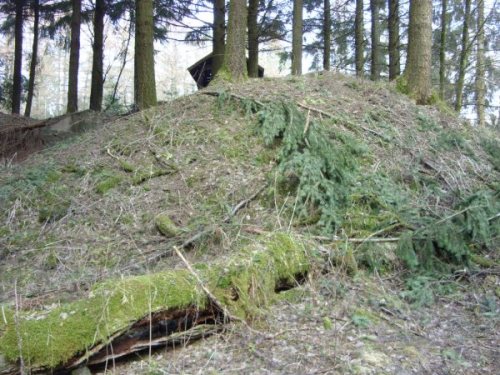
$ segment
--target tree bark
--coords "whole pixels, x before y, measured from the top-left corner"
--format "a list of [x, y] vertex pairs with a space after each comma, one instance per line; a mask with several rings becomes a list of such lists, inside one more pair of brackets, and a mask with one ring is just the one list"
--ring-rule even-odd
[[445, 98], [445, 88], [446, 66], [445, 67], [446, 60], [446, 54], [445, 56], [446, 48], [447, 27], [448, 21], [447, 10], [447, 6], [448, 0], [442, 0], [441, 19], [440, 43], [439, 64], [439, 94], [441, 99], [444, 100]]
[[355, 63], [356, 75], [361, 78], [364, 74], [364, 34], [363, 30], [364, 16], [364, 7], [363, 0], [356, 0], [355, 26]]
[[292, 45], [292, 53], [291, 60], [292, 58], [291, 74], [298, 76], [302, 74], [302, 50], [303, 42], [302, 44], [303, 36], [303, 0], [294, 0], [293, 5]]
[[427, 104], [431, 94], [431, 58], [432, 36], [432, 0], [419, 0], [410, 2], [410, 15], [408, 49], [408, 59], [405, 72], [410, 95], [416, 99], [417, 104]]
[[324, 43], [323, 56], [323, 69], [328, 72], [331, 68], [331, 29], [332, 25], [331, 16], [331, 7], [330, 0], [324, 0], [324, 10], [323, 33], [323, 39]]
[[482, 127], [485, 126], [485, 90], [486, 92], [485, 83], [485, 40], [484, 25], [485, 21], [484, 12], [484, 0], [477, 0], [477, 9], [478, 13], [477, 20], [477, 37], [476, 82], [476, 98], [477, 120], [478, 126]]
[[225, 17], [226, 11], [225, 0], [214, 0], [213, 15], [213, 52], [212, 73], [214, 77], [221, 67], [223, 63], [224, 59], [225, 47]]
[[134, 87], [135, 91], [135, 105], [137, 109], [142, 110], [156, 105], [157, 101], [155, 81], [154, 45], [153, 6], [153, 0], [136, 0], [136, 16], [135, 39], [135, 75], [135, 83]]
[[93, 58], [91, 82], [90, 105], [90, 109], [96, 111], [102, 111], [103, 89], [104, 80], [103, 73], [103, 53], [104, 35], [103, 37], [104, 29], [104, 18], [106, 11], [106, 4], [105, 0], [96, 0], [94, 18], [94, 33], [93, 54]]
[[67, 113], [78, 112], [78, 76], [79, 64], [80, 42], [81, 14], [81, 0], [72, 0], [71, 34], [69, 70], [68, 79]]
[[12, 100], [12, 114], [20, 114], [20, 110], [22, 89], [22, 62], [23, 28], [23, 16], [24, 0], [18, 0], [16, 3], [15, 30], [15, 40], [14, 63], [13, 81]]
[[239, 82], [247, 78], [247, 74], [246, 53], [245, 49], [246, 43], [247, 12], [246, 0], [231, 0], [229, 13], [227, 42], [225, 50], [223, 65], [217, 76], [223, 79], [235, 82]]
[[380, 43], [380, 36], [381, 32], [380, 27], [380, 22], [379, 18], [380, 14], [380, 0], [370, 0], [371, 20], [371, 73], [370, 77], [372, 80], [376, 80], [380, 79], [382, 53]]
[[397, 78], [400, 74], [400, 54], [399, 50], [400, 46], [399, 24], [400, 20], [399, 11], [399, 0], [389, 0], [389, 15], [388, 19], [389, 39], [389, 80], [393, 80]]
[[471, 0], [465, 0], [465, 10], [463, 27], [462, 34], [461, 49], [459, 67], [458, 77], [456, 85], [456, 92], [455, 111], [460, 112], [462, 108], [463, 96], [463, 91], [465, 79], [465, 73], [467, 65], [467, 60], [469, 53], [468, 43], [469, 39], [469, 27], [471, 15]]
[[38, 51], [39, 29], [39, 0], [33, 0], [34, 23], [33, 32], [33, 38], [32, 53], [30, 67], [30, 74], [29, 78], [27, 98], [25, 110], [25, 117], [30, 117], [31, 113], [32, 103], [34, 92], [36, 69], [38, 57]]
[[256, 78], [258, 77], [258, 66], [259, 44], [258, 16], [259, 0], [249, 0], [248, 9], [248, 46], [249, 52], [248, 73], [249, 77]]

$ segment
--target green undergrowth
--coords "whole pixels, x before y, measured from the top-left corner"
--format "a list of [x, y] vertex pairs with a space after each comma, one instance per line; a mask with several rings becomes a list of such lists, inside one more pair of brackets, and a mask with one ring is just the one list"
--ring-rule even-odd
[[[194, 276], [186, 270], [173, 270], [154, 274], [111, 280], [96, 285], [85, 299], [61, 305], [48, 311], [31, 311], [19, 313], [17, 325], [12, 310], [3, 308], [5, 319], [0, 328], [0, 352], [10, 361], [17, 361], [21, 355], [27, 368], [54, 368], [65, 363], [74, 357], [85, 356], [86, 351], [99, 344], [108, 342], [111, 336], [119, 332], [125, 332], [130, 325], [153, 312], [181, 310], [188, 307], [205, 308], [209, 302]], [[201, 278], [214, 295], [234, 314], [244, 318], [258, 316], [262, 308], [276, 300], [277, 287], [285, 284], [292, 287], [298, 284], [296, 278], [308, 272], [312, 263], [311, 257], [303, 244], [286, 234], [277, 233], [240, 250], [226, 262], [213, 265], [199, 264], [194, 266]]]
[[[498, 244], [499, 222], [495, 216], [500, 210], [499, 192], [487, 186], [473, 193], [447, 191], [440, 186], [438, 180], [429, 178], [419, 170], [415, 169], [409, 182], [383, 168], [374, 171], [372, 164], [376, 158], [370, 144], [364, 139], [338, 126], [334, 119], [319, 120], [301, 110], [292, 102], [279, 101], [266, 103], [238, 99], [233, 101], [248, 115], [255, 114], [258, 125], [258, 131], [267, 147], [276, 150], [277, 158], [276, 174], [272, 176], [275, 187], [271, 193], [281, 199], [283, 210], [298, 227], [306, 227], [308, 232], [329, 236], [353, 237], [396, 236], [401, 237], [396, 252], [397, 256], [409, 269], [424, 271], [449, 271], [464, 265], [470, 265], [471, 255], [476, 252], [493, 252]], [[456, 150], [475, 157], [466, 133], [443, 128], [423, 113], [417, 112], [415, 122], [423, 131], [435, 133], [436, 146], [443, 150]], [[377, 246], [364, 245], [356, 252], [361, 261], [377, 267]], [[431, 206], [427, 204], [428, 194], [436, 195], [445, 202], [455, 202], [447, 206]], [[484, 142], [483, 146], [494, 160], [497, 144]], [[222, 93], [218, 99], [228, 108], [229, 93]]]

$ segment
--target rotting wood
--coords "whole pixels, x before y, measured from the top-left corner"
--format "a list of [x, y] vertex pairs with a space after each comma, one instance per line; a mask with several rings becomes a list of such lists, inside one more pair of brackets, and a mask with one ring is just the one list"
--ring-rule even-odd
[[114, 338], [109, 344], [100, 346], [98, 350], [94, 350], [86, 361], [81, 359], [70, 366], [72, 368], [76, 367], [85, 362], [89, 365], [93, 366], [118, 359], [133, 353], [145, 350], [151, 347], [155, 347], [185, 343], [201, 338], [222, 330], [223, 326], [219, 320], [217, 312], [211, 308], [202, 311], [192, 308], [188, 309], [171, 312], [165, 311], [157, 312], [135, 323], [128, 329], [116, 334]]

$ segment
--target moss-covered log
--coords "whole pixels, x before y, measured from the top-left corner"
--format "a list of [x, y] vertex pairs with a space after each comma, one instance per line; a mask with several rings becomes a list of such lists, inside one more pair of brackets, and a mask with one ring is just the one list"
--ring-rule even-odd
[[[94, 286], [87, 298], [42, 311], [22, 311], [17, 314], [11, 309], [3, 308], [0, 326], [0, 353], [6, 360], [3, 370], [21, 360], [26, 368], [32, 371], [71, 368], [83, 363], [98, 363], [112, 347], [114, 358], [144, 348], [146, 342], [166, 343], [165, 337], [200, 325], [218, 323], [224, 320], [220, 312], [213, 306], [194, 275], [186, 270], [179, 269], [148, 275], [132, 277], [105, 282]], [[277, 293], [285, 285], [292, 287], [307, 273], [311, 265], [311, 260], [304, 246], [286, 234], [275, 234], [239, 251], [237, 255], [222, 264], [209, 265], [201, 264], [193, 266], [204, 284], [233, 315], [244, 318], [259, 313], [259, 309], [273, 301]]]

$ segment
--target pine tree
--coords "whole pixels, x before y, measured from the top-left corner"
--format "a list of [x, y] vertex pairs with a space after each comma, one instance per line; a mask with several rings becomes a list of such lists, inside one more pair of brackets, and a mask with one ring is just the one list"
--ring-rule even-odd
[[155, 80], [154, 45], [153, 4], [153, 0], [136, 0], [135, 50], [134, 65], [134, 89], [135, 105], [137, 109], [142, 110], [156, 105], [157, 103]]
[[382, 58], [382, 51], [380, 43], [380, 37], [381, 33], [380, 26], [380, 14], [381, 0], [370, 0], [371, 20], [371, 73], [370, 77], [372, 80], [376, 80], [380, 79], [380, 75], [382, 66], [381, 62]]
[[69, 71], [68, 78], [67, 113], [78, 112], [78, 75], [79, 65], [80, 43], [81, 13], [81, 0], [72, 0], [71, 32], [70, 52]]
[[469, 53], [469, 28], [471, 16], [471, 0], [465, 0], [465, 10], [463, 26], [459, 66], [458, 77], [456, 85], [456, 90], [455, 111], [460, 112], [462, 108], [463, 94], [467, 64], [467, 61]]
[[246, 53], [245, 49], [246, 43], [247, 11], [246, 0], [231, 0], [230, 4], [227, 37], [227, 42], [225, 50], [223, 65], [217, 75], [220, 78], [236, 82], [244, 80], [247, 76]]
[[446, 67], [446, 45], [448, 17], [447, 13], [448, 11], [447, 6], [448, 0], [442, 0], [441, 13], [441, 23], [440, 38], [439, 61], [439, 94], [441, 99], [444, 100], [445, 98], [445, 89]]
[[212, 65], [212, 72], [214, 76], [215, 76], [221, 67], [223, 63], [224, 59], [225, 47], [225, 15], [226, 11], [225, 0], [214, 0], [213, 7], [213, 19], [212, 54], [213, 58]]
[[94, 15], [94, 30], [93, 53], [92, 73], [91, 80], [90, 109], [96, 111], [102, 111], [103, 89], [103, 54], [104, 32], [104, 18], [106, 11], [106, 0], [96, 0]]
[[259, 44], [258, 16], [259, 6], [259, 0], [249, 0], [248, 9], [248, 48], [249, 52], [248, 67], [248, 76], [254, 78], [258, 77], [258, 66]]
[[20, 114], [20, 110], [22, 89], [22, 62], [23, 28], [23, 16], [24, 0], [17, 0], [15, 10], [15, 41], [14, 64], [13, 84], [12, 95], [12, 114]]
[[355, 26], [355, 68], [357, 76], [364, 76], [364, 34], [363, 30], [364, 26], [364, 7], [363, 0], [356, 0]]
[[38, 51], [39, 29], [40, 11], [40, 7], [39, 0], [33, 0], [32, 4], [33, 6], [34, 19], [33, 32], [33, 42], [31, 59], [30, 68], [30, 73], [28, 85], [28, 90], [24, 116], [29, 117], [31, 114], [31, 110], [34, 92], [36, 69], [38, 57]]
[[303, 37], [303, 0], [294, 0], [293, 5], [292, 45], [292, 62], [291, 71], [292, 75], [297, 75], [297, 76], [302, 74], [302, 49], [303, 45], [302, 41]]
[[389, 80], [393, 80], [397, 78], [400, 74], [400, 61], [399, 42], [400, 44], [399, 27], [400, 20], [399, 11], [399, 0], [389, 0], [389, 15], [388, 19], [389, 39]]
[[324, 0], [324, 6], [323, 13], [324, 11], [323, 24], [323, 39], [324, 43], [323, 54], [323, 68], [325, 71], [329, 71], [331, 67], [330, 57], [331, 55], [331, 29], [332, 25], [331, 18], [331, 7], [330, 0]]
[[477, 47], [476, 70], [476, 99], [477, 121], [479, 126], [481, 127], [485, 125], [485, 93], [486, 89], [485, 84], [485, 35], [484, 28], [485, 24], [484, 9], [484, 0], [477, 0]]
[[431, 94], [431, 64], [432, 30], [432, 0], [410, 1], [410, 18], [409, 29], [408, 52], [408, 58], [405, 73], [410, 94], [416, 99], [417, 104], [427, 104]]

